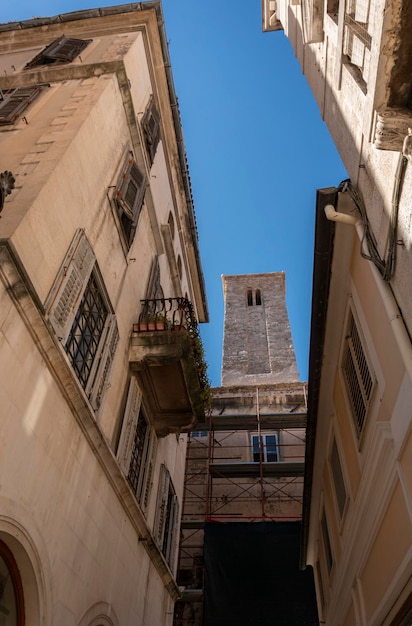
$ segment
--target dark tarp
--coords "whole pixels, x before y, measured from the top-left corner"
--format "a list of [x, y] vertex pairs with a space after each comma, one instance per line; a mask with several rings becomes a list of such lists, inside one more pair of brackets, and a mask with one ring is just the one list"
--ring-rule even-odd
[[208, 522], [205, 528], [204, 552], [205, 558], [205, 583], [204, 626], [318, 626], [318, 620], [312, 570], [300, 571], [299, 566], [299, 548], [300, 522], [217, 523]]

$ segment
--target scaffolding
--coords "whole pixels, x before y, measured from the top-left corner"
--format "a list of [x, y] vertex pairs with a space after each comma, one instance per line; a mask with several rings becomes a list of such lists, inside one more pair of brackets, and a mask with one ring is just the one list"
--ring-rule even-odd
[[201, 429], [190, 434], [188, 446], [180, 548], [178, 583], [183, 589], [182, 600], [176, 605], [175, 626], [200, 626], [202, 621], [203, 557], [204, 527], [207, 522], [297, 521], [301, 519], [305, 446], [306, 410], [307, 387], [303, 382], [251, 388], [219, 388], [213, 392], [213, 409], [206, 424]]

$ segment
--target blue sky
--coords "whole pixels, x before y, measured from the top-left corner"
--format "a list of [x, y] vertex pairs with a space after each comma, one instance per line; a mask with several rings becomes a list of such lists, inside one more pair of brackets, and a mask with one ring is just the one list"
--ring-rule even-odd
[[[288, 309], [301, 381], [307, 380], [310, 319], [314, 222], [316, 189], [336, 185], [347, 176], [289, 43], [283, 32], [261, 33], [261, 0], [208, 0], [162, 0], [176, 90], [179, 100], [193, 192], [211, 322], [201, 328], [212, 386], [220, 385], [221, 353], [223, 333], [223, 301], [221, 275], [285, 271]], [[0, 21], [4, 22], [122, 3], [108, 0], [21, 0], [1, 7]]]

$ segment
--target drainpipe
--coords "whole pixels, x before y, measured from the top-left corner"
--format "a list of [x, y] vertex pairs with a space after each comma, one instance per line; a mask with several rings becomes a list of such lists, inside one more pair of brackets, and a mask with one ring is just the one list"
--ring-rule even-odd
[[[389, 284], [383, 281], [379, 272], [372, 262], [370, 266], [392, 328], [396, 342], [410, 380], [412, 381], [412, 346], [410, 337], [392, 290]], [[364, 228], [361, 219], [347, 214], [337, 212], [335, 208], [331, 205], [325, 206], [325, 214], [328, 220], [355, 226], [357, 234], [361, 242], [364, 240]]]

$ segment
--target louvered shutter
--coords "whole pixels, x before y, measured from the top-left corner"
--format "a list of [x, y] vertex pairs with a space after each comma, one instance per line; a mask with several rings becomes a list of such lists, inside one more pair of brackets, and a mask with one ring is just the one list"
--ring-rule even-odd
[[110, 314], [107, 319], [105, 331], [100, 341], [99, 348], [99, 355], [96, 357], [90, 377], [86, 388], [86, 392], [93, 407], [97, 411], [100, 407], [102, 403], [104, 394], [108, 386], [108, 382], [113, 362], [119, 339], [119, 334], [115, 314]]
[[67, 38], [62, 35], [47, 46], [28, 63], [26, 64], [25, 68], [29, 68], [48, 63], [71, 62], [92, 40], [86, 40], [70, 38]]
[[144, 197], [146, 182], [146, 178], [139, 168], [134, 160], [131, 160], [123, 176], [121, 183], [116, 191], [116, 197], [119, 203], [121, 209], [134, 224], [137, 220]]
[[117, 457], [121, 468], [125, 475], [128, 475], [135, 434], [140, 410], [142, 395], [134, 377], [132, 377], [129, 387], [121, 434], [118, 448]]
[[141, 507], [144, 513], [146, 513], [148, 507], [152, 485], [152, 481], [154, 466], [156, 450], [157, 443], [157, 439], [152, 429], [151, 430], [149, 444], [148, 457], [148, 461], [145, 472], [143, 488], [142, 487]]
[[91, 40], [85, 40], [70, 38], [65, 38], [64, 37], [53, 42], [43, 51], [43, 56], [49, 59], [60, 61], [65, 61], [70, 62], [86, 47]]
[[76, 234], [71, 244], [45, 303], [46, 314], [60, 341], [64, 344], [68, 337], [78, 305], [92, 271], [96, 258], [83, 229], [79, 229]]
[[152, 96], [142, 121], [142, 125], [145, 137], [147, 150], [148, 150], [150, 158], [150, 162], [153, 163], [158, 144], [160, 137], [160, 116], [157, 110]]
[[170, 476], [166, 467], [163, 463], [160, 468], [160, 472], [158, 488], [158, 493], [155, 518], [153, 532], [155, 540], [160, 549], [162, 549], [165, 529], [166, 518]]
[[179, 524], [179, 503], [176, 495], [173, 495], [173, 497], [169, 515], [170, 515], [169, 527], [168, 532], [167, 545], [165, 551], [165, 557], [172, 571], [174, 570], [174, 564], [177, 546], [178, 544], [178, 536], [177, 532]]
[[23, 87], [12, 90], [4, 94], [4, 99], [0, 101], [0, 125], [8, 124], [12, 124], [23, 112], [47, 85], [39, 85], [32, 87]]

